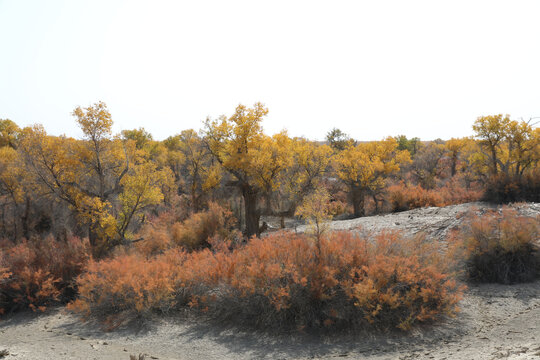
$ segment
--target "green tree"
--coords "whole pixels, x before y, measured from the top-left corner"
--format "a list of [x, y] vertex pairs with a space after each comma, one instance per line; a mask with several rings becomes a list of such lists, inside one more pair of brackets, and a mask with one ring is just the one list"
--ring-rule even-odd
[[345, 149], [349, 145], [353, 144], [354, 140], [349, 137], [346, 133], [337, 128], [334, 128], [328, 132], [326, 136], [326, 139], [331, 148], [337, 151], [341, 151]]

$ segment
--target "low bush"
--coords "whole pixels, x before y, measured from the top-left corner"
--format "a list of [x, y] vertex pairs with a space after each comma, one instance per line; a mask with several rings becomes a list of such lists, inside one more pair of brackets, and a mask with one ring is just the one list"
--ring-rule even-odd
[[391, 186], [387, 189], [388, 201], [390, 204], [392, 213], [393, 212], [405, 211], [417, 208], [432, 206], [443, 206], [443, 198], [436, 192], [424, 189], [419, 185], [414, 186], [401, 183], [400, 184]]
[[405, 211], [423, 207], [438, 207], [477, 201], [481, 199], [483, 192], [475, 187], [472, 188], [463, 186], [458, 179], [452, 179], [437, 189], [425, 189], [418, 185], [414, 186], [401, 183], [387, 187], [387, 201], [390, 205], [390, 210], [393, 212]]
[[208, 210], [193, 214], [183, 222], [174, 224], [172, 228], [172, 239], [176, 244], [190, 250], [199, 249], [211, 246], [209, 239], [216, 237], [225, 241], [231, 241], [241, 236], [234, 228], [236, 220], [231, 211], [222, 207], [216, 203], [210, 203]]
[[535, 171], [533, 173], [521, 176], [508, 176], [504, 175], [494, 176], [489, 179], [485, 185], [485, 190], [483, 198], [484, 201], [500, 204], [504, 204], [512, 202], [540, 202], [540, 171]]
[[70, 237], [65, 241], [56, 240], [51, 236], [43, 238], [34, 237], [29, 240], [23, 240], [15, 244], [7, 240], [0, 241], [0, 313], [19, 310], [27, 308], [43, 310], [50, 304], [71, 300], [76, 292], [75, 279], [83, 270], [90, 256], [88, 242], [75, 237]]
[[177, 217], [167, 213], [162, 214], [158, 217], [149, 221], [143, 228], [140, 233], [141, 241], [136, 241], [135, 246], [140, 254], [151, 256], [161, 254], [169, 248], [180, 247], [190, 251], [208, 247], [217, 242], [231, 243], [241, 238], [240, 232], [234, 229], [236, 220], [231, 211], [215, 203], [210, 203], [207, 210], [193, 214], [182, 221], [178, 221]]
[[67, 307], [81, 314], [87, 319], [93, 316], [103, 320], [108, 329], [112, 329], [126, 322], [143, 317], [154, 311], [166, 311], [176, 305], [175, 290], [178, 286], [182, 260], [185, 254], [176, 250], [170, 250], [165, 254], [149, 259], [137, 254], [129, 254], [119, 255], [114, 258], [100, 261], [92, 261], [88, 264], [86, 272], [79, 277], [78, 282], [79, 297]]
[[538, 241], [540, 237], [540, 218], [534, 218], [519, 216], [515, 210], [505, 207], [499, 211], [490, 211], [482, 215], [469, 214], [470, 221], [459, 230], [451, 234], [451, 251], [458, 264], [462, 266], [468, 279], [480, 282], [494, 282], [507, 284], [511, 283], [531, 281], [538, 276], [540, 267], [540, 258], [538, 252]]
[[438, 192], [442, 198], [443, 206], [446, 206], [478, 201], [482, 198], [484, 192], [480, 185], [476, 182], [468, 184], [463, 178], [457, 175], [445, 182], [443, 186], [433, 190], [434, 192]]
[[315, 242], [307, 236], [284, 232], [270, 235], [263, 239], [253, 239], [244, 246], [230, 251], [227, 247], [201, 250], [189, 253], [171, 250], [150, 260], [133, 255], [89, 264], [89, 271], [78, 278], [80, 297], [70, 307], [88, 316], [104, 316], [111, 323], [122, 314], [146, 315], [152, 311], [163, 311], [186, 306], [203, 312], [212, 318], [245, 325], [285, 329], [308, 328], [335, 328], [372, 326], [380, 328], [397, 327], [407, 329], [416, 323], [431, 320], [441, 315], [455, 313], [463, 288], [458, 286], [435, 245], [424, 242], [421, 238], [407, 240], [397, 233], [385, 233], [372, 240], [348, 233], [334, 233], [320, 240], [320, 253], [315, 247]]

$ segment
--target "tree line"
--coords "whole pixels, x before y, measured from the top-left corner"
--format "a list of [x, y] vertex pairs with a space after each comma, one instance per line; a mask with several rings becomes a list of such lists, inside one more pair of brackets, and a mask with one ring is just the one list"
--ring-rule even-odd
[[342, 212], [356, 217], [400, 208], [388, 208], [389, 194], [413, 188], [436, 192], [443, 188], [452, 193], [482, 190], [484, 198], [496, 201], [539, 200], [540, 129], [531, 121], [513, 120], [507, 115], [480, 116], [473, 124], [473, 136], [456, 139], [428, 141], [403, 136], [389, 137], [379, 141], [357, 142], [339, 129], [329, 130], [325, 143], [291, 137], [284, 131], [271, 136], [263, 133], [262, 122], [269, 110], [259, 102], [250, 107], [239, 105], [231, 115], [205, 120], [200, 131], [186, 130], [158, 142], [144, 129], [125, 130], [118, 134], [112, 134], [113, 119], [105, 103], [99, 102], [85, 108], [78, 107], [71, 113], [84, 134], [81, 139], [49, 135], [41, 124], [22, 128], [9, 119], [0, 120], [0, 237], [13, 240], [51, 233], [58, 237], [73, 235], [88, 237], [95, 257], [102, 257], [117, 246], [140, 240], [138, 232], [149, 219], [169, 209], [182, 208], [186, 216], [207, 209], [209, 202], [218, 202], [232, 208], [245, 237], [259, 236], [261, 232], [261, 216], [293, 217], [306, 197], [322, 187], [330, 191], [332, 201], [343, 205]]

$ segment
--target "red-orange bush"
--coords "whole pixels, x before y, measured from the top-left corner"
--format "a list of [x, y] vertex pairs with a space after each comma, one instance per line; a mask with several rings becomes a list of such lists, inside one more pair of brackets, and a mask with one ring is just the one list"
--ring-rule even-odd
[[422, 207], [435, 206], [443, 206], [444, 202], [442, 197], [439, 193], [432, 190], [427, 190], [418, 185], [414, 186], [401, 183], [400, 184], [389, 186], [387, 190], [388, 201], [391, 207], [391, 211], [396, 212], [409, 210]]
[[453, 178], [446, 182], [443, 186], [433, 190], [439, 192], [443, 199], [443, 206], [465, 203], [470, 202], [479, 201], [482, 197], [484, 192], [481, 187], [479, 183], [473, 183], [468, 186], [464, 184], [465, 180], [458, 176], [454, 176]]
[[169, 213], [165, 213], [147, 223], [143, 228], [139, 234], [142, 240], [135, 243], [137, 249], [142, 255], [151, 256], [163, 253], [167, 249], [178, 246], [188, 250], [194, 250], [209, 247], [216, 242], [223, 242], [228, 243], [241, 238], [241, 234], [234, 227], [236, 221], [231, 211], [215, 203], [210, 203], [208, 210], [193, 214], [182, 221], [178, 221], [178, 218]]
[[91, 264], [89, 272], [78, 278], [80, 297], [71, 307], [87, 316], [94, 315], [114, 316], [120, 313], [143, 315], [152, 310], [160, 310], [187, 304], [208, 314], [214, 318], [246, 324], [284, 328], [335, 326], [342, 327], [372, 325], [379, 327], [397, 326], [406, 329], [415, 323], [433, 319], [440, 315], [454, 313], [462, 291], [453, 279], [437, 248], [418, 239], [406, 240], [396, 233], [383, 234], [372, 240], [348, 233], [335, 233], [321, 240], [320, 256], [311, 237], [289, 233], [277, 233], [262, 239], [253, 239], [246, 245], [231, 251], [224, 247], [188, 253], [169, 250], [163, 255], [148, 260], [132, 255]]
[[148, 256], [154, 256], [162, 253], [168, 249], [173, 245], [170, 232], [164, 227], [155, 226], [155, 224], [149, 223], [143, 229], [140, 233], [141, 238], [135, 243], [135, 247], [139, 253]]
[[148, 259], [137, 254], [126, 254], [98, 262], [92, 261], [88, 264], [86, 272], [78, 278], [78, 284], [79, 296], [75, 301], [69, 304], [69, 308], [80, 313], [87, 319], [93, 316], [103, 319], [109, 328], [113, 328], [129, 320], [147, 315], [153, 311], [166, 311], [177, 304], [175, 294], [179, 288], [181, 268], [185, 253], [177, 250], [169, 250], [166, 254], [160, 255], [152, 259]]
[[235, 220], [231, 211], [222, 207], [216, 203], [210, 203], [207, 211], [196, 213], [192, 215], [183, 222], [174, 224], [171, 229], [173, 242], [178, 245], [190, 250], [198, 249], [211, 246], [209, 239], [216, 237], [225, 241], [231, 241], [241, 235], [234, 229]]
[[379, 327], [397, 326], [406, 329], [416, 322], [433, 319], [438, 315], [455, 312], [461, 291], [443, 263], [435, 246], [423, 243], [422, 239], [406, 240], [396, 233], [380, 234], [373, 242], [350, 233], [343, 232], [333, 234], [321, 240], [321, 255], [317, 256], [313, 241], [307, 237], [290, 234], [279, 234], [261, 240], [255, 239], [242, 249], [231, 254], [228, 265], [224, 270], [220, 285], [225, 288], [217, 299], [210, 297], [202, 305], [230, 320], [255, 323], [262, 326], [305, 326], [309, 327], [330, 326], [364, 326], [368, 322]]
[[16, 244], [6, 240], [0, 242], [0, 284], [0, 313], [8, 311], [14, 311], [27, 308], [44, 310], [47, 305], [61, 301], [65, 301], [72, 298], [76, 291], [74, 280], [83, 270], [89, 258], [89, 247], [86, 240], [71, 237], [64, 241], [56, 240], [51, 236], [44, 238], [33, 238], [29, 240], [23, 240]]
[[469, 221], [450, 236], [451, 252], [457, 263], [463, 265], [466, 274], [469, 279], [474, 281], [508, 283], [530, 281], [536, 278], [540, 272], [540, 256], [538, 246], [538, 242], [540, 238], [540, 217], [534, 218], [519, 216], [515, 210], [504, 206], [501, 211], [491, 211], [482, 215], [468, 214]]
[[455, 178], [447, 182], [441, 187], [434, 189], [425, 189], [418, 185], [414, 186], [401, 183], [387, 187], [387, 200], [390, 205], [390, 208], [393, 212], [409, 210], [422, 207], [438, 207], [477, 201], [482, 197], [483, 192], [479, 189], [475, 187], [466, 187], [462, 185], [459, 179]]

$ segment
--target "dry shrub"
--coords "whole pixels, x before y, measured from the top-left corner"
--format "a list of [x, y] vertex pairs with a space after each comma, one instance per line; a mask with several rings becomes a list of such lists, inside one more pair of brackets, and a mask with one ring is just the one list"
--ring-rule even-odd
[[471, 202], [479, 201], [482, 197], [484, 192], [480, 185], [476, 183], [472, 183], [467, 186], [464, 180], [458, 176], [454, 176], [453, 178], [448, 181], [442, 186], [437, 189], [432, 190], [439, 193], [443, 200], [443, 206], [446, 206]]
[[451, 251], [457, 262], [463, 266], [467, 277], [472, 281], [505, 283], [503, 284], [531, 281], [539, 275], [540, 261], [537, 242], [540, 238], [540, 218], [534, 218], [519, 216], [515, 210], [504, 207], [499, 211], [490, 211], [482, 215], [469, 214], [470, 221], [463, 225], [461, 229], [451, 234]]
[[231, 241], [239, 237], [239, 233], [234, 230], [235, 220], [231, 211], [215, 203], [210, 203], [208, 210], [194, 214], [181, 223], [175, 223], [172, 227], [171, 232], [174, 243], [187, 249], [191, 250], [209, 247], [212, 242], [208, 239], [218, 238], [224, 241]]
[[412, 209], [431, 206], [443, 206], [443, 198], [437, 191], [423, 189], [420, 185], [413, 186], [400, 183], [400, 184], [389, 186], [387, 190], [388, 201], [391, 207], [391, 211], [395, 212], [411, 210]]
[[164, 253], [168, 249], [176, 247], [181, 247], [188, 250], [195, 250], [211, 246], [216, 243], [231, 243], [236, 240], [241, 238], [240, 232], [234, 229], [236, 221], [231, 211], [215, 203], [210, 203], [208, 210], [193, 214], [181, 221], [175, 212], [165, 212], [147, 222], [138, 235], [140, 238], [135, 244], [137, 251], [141, 254], [148, 257]]
[[145, 315], [152, 311], [186, 306], [202, 311], [212, 318], [252, 326], [284, 329], [309, 328], [335, 328], [371, 326], [382, 328], [397, 326], [406, 330], [415, 323], [434, 319], [439, 315], [455, 313], [462, 290], [453, 279], [436, 246], [428, 244], [420, 238], [412, 240], [403, 239], [398, 233], [385, 233], [372, 240], [345, 232], [335, 233], [321, 240], [321, 253], [316, 250], [314, 241], [306, 236], [283, 232], [270, 235], [263, 239], [253, 239], [244, 246], [233, 250], [224, 247], [209, 249], [188, 253], [170, 249], [163, 255], [148, 259], [132, 255], [91, 264], [87, 273], [79, 277], [80, 297], [71, 307], [87, 316], [104, 315], [112, 323], [118, 322], [118, 314]]
[[540, 202], [540, 171], [536, 171], [522, 176], [509, 176], [502, 174], [497, 176], [493, 176], [486, 182], [485, 189], [483, 200], [494, 203], [501, 204], [513, 202], [518, 202], [522, 201], [527, 202]]
[[[345, 327], [367, 326], [408, 328], [415, 323], [434, 319], [437, 315], [454, 313], [462, 290], [452, 278], [434, 245], [428, 245], [420, 238], [409, 240], [404, 239], [397, 233], [387, 233], [379, 235], [374, 242], [347, 232], [339, 232], [321, 240], [321, 255], [316, 251], [314, 241], [305, 236], [283, 233], [270, 236], [262, 240], [254, 239], [245, 247], [230, 254], [224, 267], [221, 260], [215, 261], [221, 268], [206, 270], [214, 279], [209, 283], [220, 284], [217, 297], [215, 289], [201, 296], [194, 296], [197, 305], [226, 320], [264, 327], [294, 328]], [[215, 279], [216, 271], [222, 275], [217, 283]]]
[[482, 197], [483, 192], [475, 187], [465, 187], [459, 179], [455, 178], [447, 182], [442, 186], [436, 189], [425, 189], [418, 185], [414, 186], [401, 183], [387, 187], [387, 199], [393, 212], [404, 211], [424, 207], [438, 207], [477, 201]]
[[51, 236], [44, 238], [33, 238], [29, 240], [23, 240], [16, 244], [6, 240], [0, 242], [0, 312], [13, 311], [29, 308], [43, 311], [48, 305], [69, 300], [75, 295], [76, 291], [74, 280], [83, 270], [90, 256], [88, 242], [75, 237], [70, 237], [65, 241], [56, 240]]
[[97, 262], [92, 260], [87, 267], [87, 271], [77, 279], [79, 295], [75, 301], [69, 304], [68, 308], [82, 314], [84, 318], [96, 317], [103, 320], [110, 330], [126, 322], [146, 316], [155, 311], [165, 312], [176, 305], [176, 299], [174, 295], [179, 283], [179, 275], [182, 270], [180, 266], [185, 256], [183, 252], [176, 250], [170, 250], [166, 253], [150, 259], [145, 258], [137, 254], [126, 254]]
[[135, 246], [138, 252], [146, 256], [152, 256], [160, 254], [171, 247], [171, 236], [165, 227], [158, 227], [151, 222], [145, 226], [139, 235], [141, 236], [140, 241], [135, 242]]

